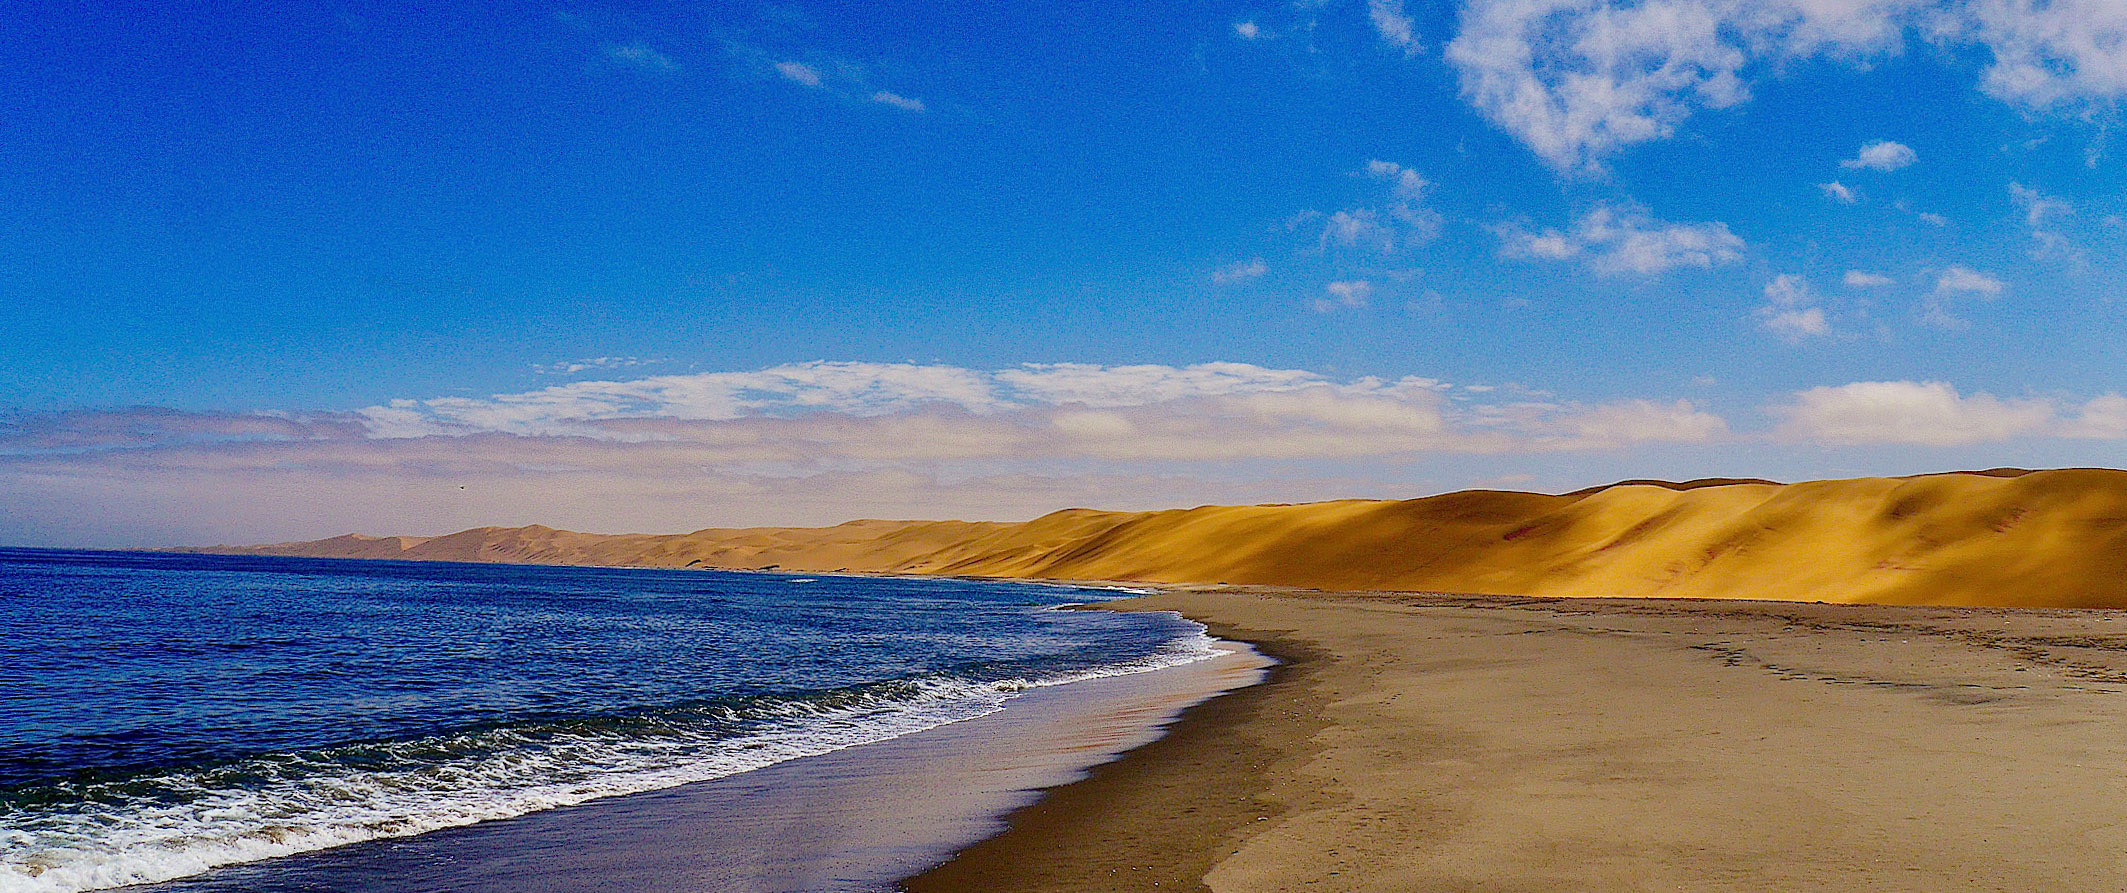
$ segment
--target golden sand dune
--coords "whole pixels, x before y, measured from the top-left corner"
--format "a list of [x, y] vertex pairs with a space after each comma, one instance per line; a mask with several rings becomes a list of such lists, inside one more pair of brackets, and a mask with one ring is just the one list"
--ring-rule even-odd
[[1528, 595], [1775, 599], [1808, 601], [2053, 607], [2127, 607], [2127, 470], [2073, 469], [2035, 472], [2004, 471], [1781, 484], [1761, 481], [1631, 482], [1564, 495], [1472, 490], [1413, 500], [1199, 508], [1133, 513], [1069, 509], [1023, 523], [859, 521], [828, 528], [713, 529], [675, 535], [592, 535], [543, 527], [481, 528], [429, 539], [340, 537], [323, 541], [205, 551], [326, 557], [928, 574], [1185, 583], [1233, 583], [1344, 590], [1380, 589]]

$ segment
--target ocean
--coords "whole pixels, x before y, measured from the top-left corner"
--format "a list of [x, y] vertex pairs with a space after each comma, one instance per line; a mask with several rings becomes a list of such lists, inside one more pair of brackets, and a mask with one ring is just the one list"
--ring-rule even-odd
[[0, 891], [73, 891], [205, 877], [240, 869], [256, 882], [294, 855], [402, 838], [758, 772], [799, 760], [986, 716], [1044, 688], [1196, 662], [1220, 653], [1200, 626], [1172, 615], [1057, 609], [1130, 593], [1040, 584], [737, 573], [0, 549]]

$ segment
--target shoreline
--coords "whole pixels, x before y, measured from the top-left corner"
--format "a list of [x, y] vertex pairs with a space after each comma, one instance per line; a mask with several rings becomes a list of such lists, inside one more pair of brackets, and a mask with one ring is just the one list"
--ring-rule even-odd
[[1256, 683], [1271, 661], [1242, 642], [1213, 640], [1214, 656], [1150, 670], [1095, 677], [1027, 690], [998, 711], [882, 740], [798, 758], [718, 778], [403, 837], [388, 837], [221, 868], [140, 888], [168, 893], [290, 893], [318, 890], [382, 893], [423, 889], [521, 893], [596, 888], [613, 893], [743, 889], [772, 893], [806, 893], [823, 890], [891, 890], [895, 881], [1001, 830], [1005, 814], [1158, 736], [1186, 707]]
[[908, 892], [1155, 890], [1890, 890], [2115, 889], [2127, 880], [2127, 660], [2127, 614], [2107, 611], [1720, 601], [1474, 597], [1401, 593], [1301, 593], [1239, 589], [1166, 591], [1103, 607], [1175, 611], [1284, 661], [1263, 682], [1193, 706], [1161, 736], [1011, 814], [1005, 831], [904, 882]]
[[[1186, 708], [1157, 737], [1087, 770], [1080, 779], [1043, 790], [1037, 799], [1006, 815], [1002, 831], [955, 853], [951, 859], [901, 882], [904, 893], [1005, 893], [1050, 890], [1190, 890], [1210, 867], [1220, 843], [1248, 824], [1282, 812], [1278, 804], [1264, 798], [1266, 787], [1195, 784], [1203, 775], [1253, 771], [1286, 755], [1260, 741], [1236, 742], [1229, 737], [1268, 722], [1284, 734], [1311, 734], [1312, 729], [1291, 728], [1266, 714], [1284, 708], [1293, 687], [1302, 687], [1318, 656], [1297, 641], [1205, 623], [1215, 639], [1244, 643], [1275, 662], [1255, 684], [1227, 690]], [[1151, 842], [1167, 859], [1140, 859], [1144, 842]], [[1124, 821], [1131, 836], [1118, 835], [1118, 819]]]

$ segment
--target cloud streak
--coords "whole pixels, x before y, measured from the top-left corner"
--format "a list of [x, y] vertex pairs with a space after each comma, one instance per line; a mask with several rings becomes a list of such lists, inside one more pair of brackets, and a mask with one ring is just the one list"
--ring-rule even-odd
[[1234, 363], [1167, 365], [1032, 364], [990, 371], [940, 365], [812, 362], [745, 371], [578, 382], [486, 397], [390, 401], [355, 412], [206, 413], [142, 407], [0, 416], [0, 479], [24, 528], [60, 537], [85, 513], [141, 518], [131, 535], [169, 542], [310, 537], [349, 530], [438, 532], [483, 524], [545, 523], [608, 530], [747, 524], [835, 523], [856, 516], [1026, 517], [1070, 505], [1140, 508], [1208, 501], [1294, 500], [1398, 493], [1359, 474], [1459, 457], [1613, 455], [1748, 442], [1945, 447], [2029, 437], [2127, 439], [2127, 398], [2109, 394], [2083, 402], [1967, 395], [1942, 382], [1865, 382], [1803, 390], [1766, 406], [1773, 428], [1738, 432], [1726, 418], [1691, 400], [1631, 397], [1593, 402], [1558, 400], [1519, 387], [1453, 386], [1435, 379], [1352, 377]]

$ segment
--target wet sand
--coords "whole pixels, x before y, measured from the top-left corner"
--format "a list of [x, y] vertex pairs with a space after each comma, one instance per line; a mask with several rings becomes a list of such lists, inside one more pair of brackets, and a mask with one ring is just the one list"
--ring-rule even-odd
[[1168, 734], [1012, 815], [1010, 830], [905, 883], [908, 891], [1389, 890], [1403, 891], [1762, 890], [1890, 891], [2127, 889], [2127, 613], [1653, 600], [1555, 600], [1223, 591], [1168, 592], [1115, 606], [1178, 611], [1285, 660], [1267, 682], [1193, 707]]

